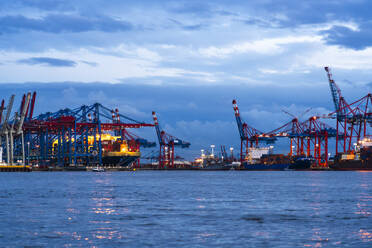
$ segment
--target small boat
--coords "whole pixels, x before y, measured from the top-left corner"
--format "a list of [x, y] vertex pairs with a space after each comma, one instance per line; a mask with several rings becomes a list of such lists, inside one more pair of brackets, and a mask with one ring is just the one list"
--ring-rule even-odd
[[105, 169], [101, 167], [97, 167], [99, 166], [92, 168], [92, 171], [95, 172], [105, 172]]
[[234, 161], [229, 164], [227, 165], [231, 167], [230, 170], [234, 170], [240, 167], [241, 166], [241, 162], [235, 161]]
[[231, 169], [231, 165], [228, 164], [221, 159], [212, 155], [204, 155], [200, 158], [198, 158], [195, 160], [196, 168], [199, 170], [213, 170], [211, 171], [220, 170], [227, 170]]

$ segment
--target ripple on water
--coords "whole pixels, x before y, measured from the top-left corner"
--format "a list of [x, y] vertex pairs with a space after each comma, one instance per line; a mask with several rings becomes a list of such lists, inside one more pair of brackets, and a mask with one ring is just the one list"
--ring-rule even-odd
[[242, 220], [255, 222], [260, 223], [264, 223], [264, 217], [255, 215], [245, 215], [241, 217]]
[[329, 246], [372, 247], [372, 184], [372, 174], [333, 172], [312, 173], [302, 172], [294, 174], [284, 172], [236, 173], [234, 181], [228, 174], [220, 172], [199, 173], [195, 172], [138, 172], [136, 176], [123, 178], [123, 173], [106, 174], [97, 181], [97, 175], [87, 173], [79, 175], [70, 173], [27, 174], [27, 180], [23, 179], [25, 174], [0, 174], [0, 182], [4, 182], [0, 195], [0, 247], [23, 247], [25, 243], [31, 247], [120, 247], [125, 246], [138, 247], [142, 246], [165, 247], [301, 247], [325, 247]]

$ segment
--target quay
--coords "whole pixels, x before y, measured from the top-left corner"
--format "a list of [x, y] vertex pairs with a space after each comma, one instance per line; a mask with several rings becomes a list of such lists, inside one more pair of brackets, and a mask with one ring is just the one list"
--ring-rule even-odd
[[18, 165], [0, 165], [0, 172], [30, 172], [32, 171], [32, 167], [27, 165], [28, 166]]

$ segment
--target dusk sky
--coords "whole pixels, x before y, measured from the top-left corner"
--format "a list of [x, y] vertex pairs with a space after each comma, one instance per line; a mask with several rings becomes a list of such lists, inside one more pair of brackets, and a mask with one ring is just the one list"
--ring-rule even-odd
[[[293, 1], [288, 0], [216, 1], [186, 1], [60, 0], [2, 0], [0, 4], [0, 68], [1, 98], [8, 99], [11, 93], [16, 93], [18, 105], [21, 95], [28, 91], [38, 91], [35, 114], [67, 107], [74, 108], [84, 104], [99, 102], [110, 108], [118, 107], [121, 113], [139, 120], [152, 123], [151, 110], [156, 111], [161, 125], [170, 134], [191, 142], [191, 149], [179, 153], [189, 158], [196, 158], [202, 148], [207, 148], [210, 144], [232, 146], [238, 149], [239, 137], [235, 122], [231, 101], [237, 99], [244, 121], [265, 133], [291, 120], [282, 110], [299, 115], [307, 109], [312, 108], [309, 114], [325, 114], [334, 110], [324, 66], [330, 66], [337, 84], [348, 101], [356, 100], [369, 92], [372, 85], [372, 20], [371, 16], [372, 2], [367, 0]], [[151, 127], [135, 132], [151, 141], [156, 141], [155, 132]]]

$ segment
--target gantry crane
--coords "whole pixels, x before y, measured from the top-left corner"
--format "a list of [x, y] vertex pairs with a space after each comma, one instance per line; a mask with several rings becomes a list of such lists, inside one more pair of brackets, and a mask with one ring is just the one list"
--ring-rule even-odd
[[[344, 153], [350, 153], [353, 149], [353, 142], [357, 142], [355, 143], [358, 144], [366, 137], [370, 137], [369, 133], [367, 129], [371, 126], [372, 120], [372, 114], [370, 110], [370, 106], [372, 99], [372, 95], [368, 94], [362, 98], [350, 104], [349, 105], [341, 94], [341, 90], [334, 81], [329, 67], [325, 67], [325, 71], [326, 71], [335, 108], [335, 111], [327, 115], [332, 118], [336, 118], [337, 122], [336, 131], [337, 129], [336, 144], [336, 155], [340, 150]], [[339, 149], [339, 145], [341, 145], [341, 149]]]
[[174, 146], [178, 146], [182, 148], [188, 148], [190, 145], [190, 143], [177, 138], [167, 133], [163, 130], [161, 130], [159, 124], [158, 119], [155, 112], [153, 111], [152, 113], [156, 132], [157, 134], [159, 145], [160, 150], [159, 151], [159, 162], [158, 166], [160, 169], [171, 168], [175, 168], [174, 161]]
[[[10, 129], [9, 120], [10, 116], [14, 101], [15, 95], [12, 95], [9, 100], [9, 102], [6, 108], [6, 114], [5, 119], [1, 122], [0, 139], [1, 143], [3, 143], [2, 140], [4, 136], [5, 138], [5, 146], [7, 162], [9, 164], [11, 163], [10, 156], [10, 152], [9, 133], [9, 127]], [[4, 110], [4, 108], [1, 109]]]
[[232, 102], [236, 120], [241, 142], [240, 151], [240, 161], [242, 166], [243, 162], [247, 156], [250, 148], [256, 147], [257, 149], [259, 146], [259, 142], [263, 141], [267, 144], [275, 142], [276, 138], [274, 137], [265, 136], [264, 133], [250, 126], [242, 120], [236, 100], [233, 100]]
[[[129, 117], [119, 113], [119, 110], [115, 110], [113, 115], [111, 109], [99, 103], [95, 103], [91, 105], [84, 105], [74, 109], [67, 108], [52, 112], [44, 113], [32, 118], [33, 107], [28, 118], [24, 125], [24, 131], [26, 135], [29, 153], [28, 158], [38, 162], [42, 166], [56, 165], [58, 166], [87, 165], [102, 164], [102, 160], [104, 151], [102, 140], [103, 134], [113, 132], [119, 136], [118, 139], [128, 141], [128, 151], [139, 151], [139, 146], [149, 146], [149, 143], [145, 140], [128, 132], [128, 128], [133, 128], [152, 127], [154, 125], [135, 120]], [[130, 157], [135, 159], [135, 156]]]
[[[24, 126], [24, 122], [27, 117], [29, 106], [31, 99], [31, 93], [23, 95], [22, 102], [19, 110], [14, 113], [13, 119], [10, 119], [10, 117], [13, 106], [15, 95], [12, 95], [6, 108], [7, 113], [4, 120], [2, 122], [4, 110], [4, 100], [2, 101], [0, 115], [0, 122], [1, 126], [0, 131], [0, 145], [4, 145], [6, 152], [7, 165], [12, 165], [17, 160], [23, 159], [22, 160], [23, 165], [25, 165], [25, 161], [24, 134], [23, 130]], [[19, 155], [15, 160], [15, 153]], [[5, 145], [2, 140], [5, 136]]]

